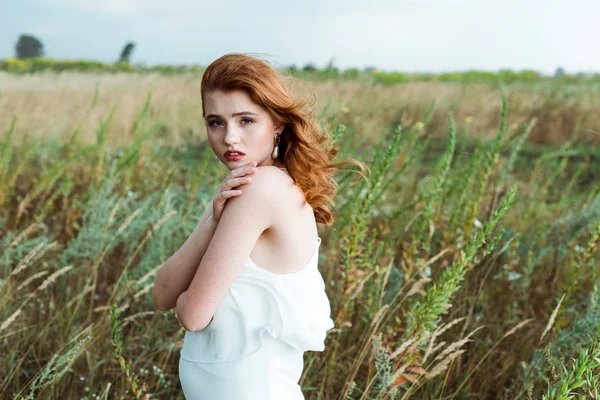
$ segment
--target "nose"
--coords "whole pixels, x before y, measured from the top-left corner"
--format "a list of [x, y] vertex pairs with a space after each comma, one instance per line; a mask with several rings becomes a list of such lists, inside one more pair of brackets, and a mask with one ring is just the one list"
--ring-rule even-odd
[[227, 145], [234, 145], [240, 142], [240, 133], [239, 128], [238, 128], [232, 124], [229, 124], [227, 128], [224, 140]]

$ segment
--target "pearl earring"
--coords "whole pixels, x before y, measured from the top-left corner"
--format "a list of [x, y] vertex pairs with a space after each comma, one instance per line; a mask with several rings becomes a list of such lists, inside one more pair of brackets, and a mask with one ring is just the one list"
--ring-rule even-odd
[[274, 159], [277, 159], [279, 154], [279, 150], [278, 146], [280, 139], [280, 134], [278, 133], [276, 133], [275, 138], [275, 146], [271, 156], [273, 160]]

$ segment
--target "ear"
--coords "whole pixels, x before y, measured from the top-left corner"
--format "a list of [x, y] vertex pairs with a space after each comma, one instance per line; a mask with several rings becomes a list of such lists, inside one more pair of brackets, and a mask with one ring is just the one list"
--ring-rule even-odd
[[281, 122], [275, 124], [275, 129], [281, 134], [283, 131], [285, 127], [285, 123]]
[[271, 117], [271, 121], [276, 132], [282, 133], [283, 130], [285, 126], [285, 123], [279, 120], [274, 116], [276, 115], [271, 114], [270, 117]]

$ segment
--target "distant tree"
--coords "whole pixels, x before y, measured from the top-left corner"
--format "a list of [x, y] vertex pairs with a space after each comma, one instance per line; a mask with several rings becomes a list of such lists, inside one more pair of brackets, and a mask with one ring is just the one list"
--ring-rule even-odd
[[307, 63], [303, 68], [302, 70], [305, 72], [315, 71], [318, 69], [311, 63]]
[[36, 57], [40, 57], [44, 55], [44, 51], [43, 44], [35, 37], [31, 35], [26, 34], [22, 34], [19, 38], [17, 44], [16, 42], [15, 49], [17, 58], [23, 59]]
[[565, 72], [563, 68], [562, 67], [558, 67], [555, 71], [554, 77], [560, 77], [565, 75]]
[[328, 70], [333, 70], [337, 72], [338, 69], [334, 66], [335, 58], [335, 56], [328, 61], [326, 68]]
[[135, 47], [135, 43], [131, 42], [128, 42], [124, 47], [122, 51], [120, 56], [119, 63], [121, 62], [125, 62], [129, 63], [131, 55]]

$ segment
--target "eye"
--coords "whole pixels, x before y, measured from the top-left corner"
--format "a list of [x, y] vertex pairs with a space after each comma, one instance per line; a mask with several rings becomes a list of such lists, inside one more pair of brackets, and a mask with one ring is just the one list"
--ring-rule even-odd
[[[253, 120], [248, 118], [245, 118], [241, 120], [243, 121], [241, 122], [246, 121], [253, 122]], [[246, 125], [248, 124], [243, 124]]]
[[214, 121], [211, 121], [207, 124], [211, 127], [215, 127], [216, 126], [212, 124], [216, 123], [220, 123], [220, 121], [216, 120], [212, 120]]

